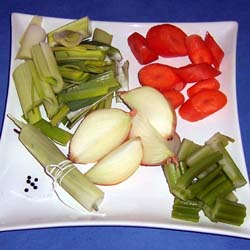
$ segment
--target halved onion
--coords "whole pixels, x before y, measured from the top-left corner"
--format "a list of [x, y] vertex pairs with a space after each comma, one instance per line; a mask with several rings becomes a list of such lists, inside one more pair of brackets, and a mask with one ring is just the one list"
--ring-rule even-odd
[[86, 117], [79, 126], [73, 136], [69, 146], [69, 159], [76, 163], [86, 163], [95, 162], [99, 160], [122, 143], [123, 143], [128, 136], [131, 127], [132, 121], [130, 114], [123, 111], [119, 109], [101, 109], [92, 112], [88, 115]]
[[144, 87], [139, 87], [126, 92], [121, 93], [120, 95], [125, 104], [127, 104], [131, 109], [135, 109], [146, 117], [151, 125], [165, 138], [171, 137], [172, 133], [175, 131], [176, 125], [176, 116], [175, 112], [164, 96], [157, 90], [151, 87], [143, 86]]
[[141, 141], [139, 138], [134, 138], [129, 140], [122, 144], [114, 150], [107, 155], [92, 167], [85, 175], [92, 182], [96, 184], [103, 185], [114, 185], [120, 183], [125, 180], [129, 177], [137, 170], [140, 165], [143, 155], [143, 151]]

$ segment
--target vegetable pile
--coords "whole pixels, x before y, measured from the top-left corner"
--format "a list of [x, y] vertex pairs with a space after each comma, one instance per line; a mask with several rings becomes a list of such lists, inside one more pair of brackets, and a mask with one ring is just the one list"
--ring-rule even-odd
[[[162, 92], [165, 97], [169, 100], [174, 108], [178, 110], [180, 117], [188, 121], [193, 122], [201, 120], [207, 117], [221, 109], [227, 104], [227, 97], [220, 89], [220, 84], [216, 78], [221, 74], [220, 66], [224, 56], [224, 52], [212, 35], [208, 31], [205, 35], [204, 40], [199, 34], [193, 34], [187, 35], [183, 30], [176, 26], [171, 24], [159, 24], [151, 27], [147, 32], [145, 37], [137, 32], [132, 33], [128, 38], [128, 43], [131, 50], [138, 62], [144, 66], [139, 70], [138, 75], [139, 82], [143, 86], [150, 86]], [[170, 65], [154, 62], [160, 57], [182, 57], [187, 55], [191, 62], [190, 64], [179, 67], [174, 67]], [[186, 101], [183, 91], [187, 84], [193, 83], [187, 90], [188, 95]]]
[[[105, 195], [99, 185], [116, 185], [124, 181], [136, 172], [140, 166], [157, 166], [165, 175], [170, 191], [174, 196], [172, 218], [199, 222], [199, 213], [201, 209], [211, 221], [238, 225], [242, 224], [246, 215], [246, 207], [240, 203], [233, 191], [245, 185], [246, 181], [226, 149], [226, 147], [233, 139], [218, 132], [201, 146], [185, 138], [181, 140], [176, 130], [176, 108], [180, 107], [179, 112], [182, 117], [190, 121], [200, 120], [220, 109], [226, 104], [227, 98], [220, 90], [220, 84], [215, 77], [220, 74], [219, 67], [223, 56], [211, 35], [207, 33], [205, 42], [196, 35], [187, 36], [182, 30], [172, 25], [165, 25], [152, 27], [145, 38], [136, 32], [129, 37], [128, 42], [138, 61], [142, 64], [148, 64], [141, 69], [138, 75], [143, 86], [125, 91], [123, 86], [128, 80], [127, 72], [128, 62], [121, 64], [122, 56], [118, 49], [111, 45], [112, 35], [103, 30], [96, 28], [92, 34], [89, 25], [89, 19], [85, 17], [68, 24], [46, 34], [42, 27], [40, 17], [34, 17], [21, 39], [17, 59], [23, 60], [12, 73], [23, 113], [24, 123], [9, 115], [9, 117], [20, 129], [19, 140], [44, 168], [46, 173], [88, 211], [97, 210]], [[157, 63], [149, 64], [160, 56], [168, 57], [189, 55], [192, 64], [179, 68]], [[113, 96], [128, 107], [129, 111], [111, 107]], [[198, 82], [187, 90], [189, 99], [185, 102], [181, 92], [189, 82]], [[69, 145], [67, 156], [62, 153], [56, 144]], [[79, 125], [73, 133], [60, 128], [64, 124], [70, 129], [79, 121]], [[91, 164], [90, 168], [84, 172], [79, 171], [75, 164], [87, 165]], [[40, 110], [41, 106], [45, 109], [46, 117], [42, 117]]]

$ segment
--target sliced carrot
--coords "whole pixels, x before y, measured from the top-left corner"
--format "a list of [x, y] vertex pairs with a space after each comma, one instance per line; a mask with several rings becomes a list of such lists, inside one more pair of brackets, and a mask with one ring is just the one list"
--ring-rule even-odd
[[217, 70], [218, 69], [219, 69], [224, 56], [224, 51], [222, 49], [215, 40], [209, 32], [207, 32], [205, 36], [205, 43], [207, 47], [208, 47], [211, 52], [213, 59], [213, 64]]
[[189, 83], [196, 82], [207, 79], [216, 77], [217, 76], [221, 74], [221, 72], [213, 67], [207, 63], [202, 63], [198, 64], [189, 64], [185, 66], [181, 67], [175, 69], [175, 71], [184, 82]]
[[128, 38], [128, 43], [131, 50], [138, 62], [143, 65], [149, 63], [150, 63], [158, 59], [158, 55], [148, 47], [146, 39], [140, 34], [137, 32], [133, 32]]
[[175, 72], [172, 67], [169, 66], [164, 64], [157, 63], [153, 63], [142, 67], [138, 74], [140, 84], [143, 86], [149, 86], [154, 88], [160, 91], [164, 91], [172, 89], [178, 84], [182, 83], [182, 81], [178, 75]]
[[190, 97], [179, 109], [179, 115], [184, 119], [191, 122], [201, 120], [219, 110], [225, 106], [227, 102], [227, 98], [225, 94], [218, 90], [203, 90]]
[[212, 55], [210, 51], [207, 47], [201, 36], [200, 36], [197, 34], [193, 34], [191, 35], [190, 35], [185, 38], [185, 42], [187, 49], [188, 55], [192, 63], [197, 64], [201, 63], [205, 63], [212, 64]]
[[214, 78], [208, 78], [210, 79], [203, 80], [196, 83], [194, 85], [187, 89], [187, 95], [190, 97], [202, 90], [207, 89], [214, 89], [218, 90], [220, 88], [220, 84], [218, 80]]
[[187, 55], [187, 52], [185, 44], [185, 39], [186, 35], [183, 31], [183, 30], [176, 26], [171, 24], [161, 24], [153, 26], [152, 26], [148, 31], [146, 35], [146, 39], [150, 48], [156, 52], [159, 55], [163, 57], [174, 57], [183, 56]]
[[171, 104], [174, 109], [176, 109], [181, 105], [184, 103], [185, 99], [184, 95], [180, 92], [176, 90], [167, 90], [169, 91], [165, 91], [162, 93]]

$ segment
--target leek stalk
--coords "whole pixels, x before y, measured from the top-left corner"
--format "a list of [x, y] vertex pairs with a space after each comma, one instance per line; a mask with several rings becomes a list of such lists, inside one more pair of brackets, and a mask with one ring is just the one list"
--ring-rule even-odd
[[97, 210], [104, 197], [104, 193], [84, 176], [72, 163], [69, 163], [70, 170], [69, 172], [69, 168], [62, 168], [61, 171], [60, 176], [57, 176], [55, 171], [53, 171], [55, 166], [67, 160], [66, 156], [64, 155], [54, 143], [37, 128], [29, 124], [25, 124], [12, 117], [11, 118], [14, 122], [21, 130], [19, 135], [19, 139], [22, 143], [28, 150], [39, 162], [50, 175], [57, 181], [59, 185], [85, 208], [89, 211]]

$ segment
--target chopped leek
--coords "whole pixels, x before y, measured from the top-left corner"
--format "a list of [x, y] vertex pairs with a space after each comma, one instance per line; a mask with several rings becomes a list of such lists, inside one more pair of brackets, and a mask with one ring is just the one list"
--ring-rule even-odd
[[93, 39], [91, 40], [98, 42], [105, 43], [103, 44], [111, 45], [113, 37], [114, 36], [110, 34], [104, 30], [97, 28], [95, 28], [93, 35]]
[[89, 19], [87, 16], [76, 20], [75, 20], [67, 24], [49, 32], [47, 35], [48, 42], [51, 47], [55, 46], [57, 44], [55, 40], [54, 35], [59, 32], [65, 31], [65, 30], [78, 32], [82, 34], [82, 39], [84, 39], [90, 37], [92, 33], [91, 30], [91, 24]]

